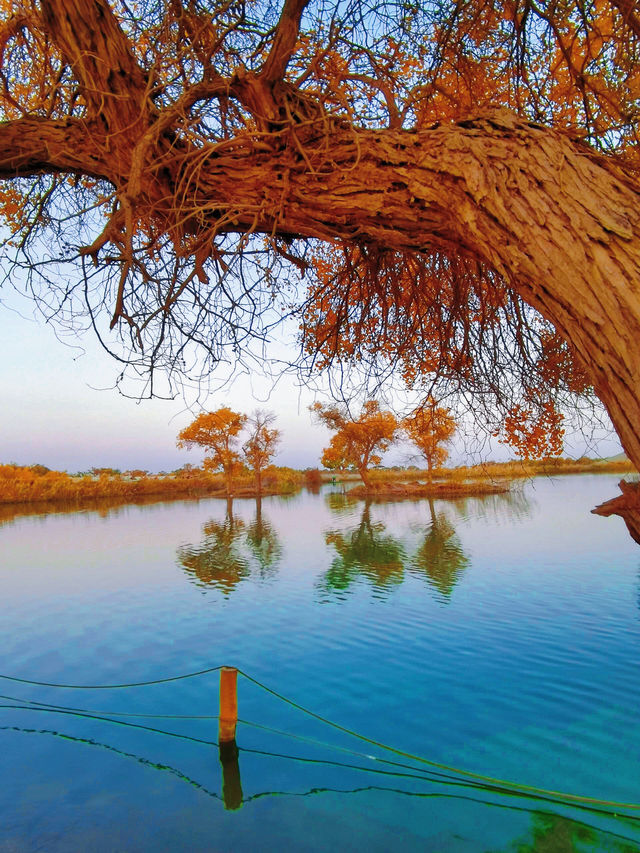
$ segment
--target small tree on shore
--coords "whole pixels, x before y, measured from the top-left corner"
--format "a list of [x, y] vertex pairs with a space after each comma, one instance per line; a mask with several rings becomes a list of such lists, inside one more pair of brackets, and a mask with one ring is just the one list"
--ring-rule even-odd
[[434, 468], [440, 467], [448, 457], [448, 451], [445, 446], [451, 439], [456, 429], [456, 423], [448, 408], [438, 406], [433, 397], [429, 396], [424, 404], [403, 420], [402, 427], [410, 439], [417, 447], [427, 462], [427, 475], [428, 483], [432, 484]]
[[377, 401], [372, 400], [365, 403], [358, 419], [353, 419], [346, 410], [336, 405], [324, 405], [318, 402], [314, 403], [310, 409], [317, 419], [335, 432], [328, 447], [324, 450], [321, 460], [324, 467], [331, 468], [354, 466], [358, 472], [366, 488], [370, 488], [369, 467], [380, 463], [381, 459], [380, 453], [385, 452], [393, 443], [399, 424], [393, 412], [381, 410]]
[[257, 494], [262, 495], [262, 472], [275, 454], [280, 440], [281, 434], [279, 430], [270, 428], [274, 424], [276, 417], [274, 413], [257, 410], [246, 420], [250, 435], [243, 445], [243, 452], [246, 462], [254, 473]]
[[241, 458], [237, 449], [238, 437], [247, 420], [247, 416], [233, 411], [226, 406], [215, 411], [202, 413], [188, 426], [178, 434], [177, 447], [190, 449], [195, 446], [203, 447], [206, 453], [203, 468], [214, 471], [222, 470], [226, 480], [227, 493], [231, 495], [233, 488], [233, 476], [240, 464]]

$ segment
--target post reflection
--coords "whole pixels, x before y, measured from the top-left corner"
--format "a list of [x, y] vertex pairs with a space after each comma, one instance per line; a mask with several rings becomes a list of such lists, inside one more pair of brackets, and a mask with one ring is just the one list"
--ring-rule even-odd
[[235, 738], [232, 740], [219, 742], [219, 758], [222, 770], [222, 799], [226, 810], [235, 811], [241, 808], [243, 803], [243, 793], [241, 781], [239, 762], [239, 750]]
[[362, 577], [368, 580], [378, 591], [387, 591], [401, 583], [403, 578], [405, 553], [402, 544], [395, 538], [385, 533], [385, 525], [380, 522], [373, 523], [371, 519], [371, 502], [367, 501], [364, 506], [359, 525], [350, 531], [330, 531], [325, 534], [325, 542], [338, 553], [330, 568], [323, 576], [319, 585], [322, 590], [342, 592], [348, 590], [357, 579]]
[[233, 498], [228, 498], [224, 521], [212, 519], [203, 526], [204, 539], [201, 543], [180, 547], [177, 552], [177, 560], [190, 578], [201, 588], [216, 588], [226, 596], [230, 595], [241, 582], [256, 574], [262, 578], [272, 575], [281, 557], [282, 550], [277, 534], [262, 512], [262, 502], [257, 498], [255, 518], [248, 525], [233, 513]]
[[461, 574], [470, 562], [458, 539], [454, 528], [444, 512], [436, 513], [433, 499], [429, 499], [429, 508], [431, 521], [427, 528], [423, 541], [411, 560], [411, 570], [425, 577], [429, 584], [433, 586], [444, 600], [448, 600]]

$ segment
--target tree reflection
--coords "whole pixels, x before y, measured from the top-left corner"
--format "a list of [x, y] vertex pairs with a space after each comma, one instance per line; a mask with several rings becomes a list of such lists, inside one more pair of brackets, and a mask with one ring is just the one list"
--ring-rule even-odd
[[491, 523], [505, 521], [509, 523], [526, 520], [531, 516], [532, 510], [535, 505], [520, 486], [516, 483], [508, 492], [492, 495], [486, 495], [474, 497], [465, 497], [447, 500], [447, 505], [453, 507], [460, 518], [466, 519], [471, 517], [482, 518]]
[[273, 573], [281, 557], [282, 549], [276, 533], [269, 521], [262, 515], [262, 501], [259, 496], [256, 500], [256, 515], [254, 521], [247, 527], [246, 539], [252, 554], [258, 566], [261, 577], [265, 577]]
[[178, 550], [177, 557], [186, 572], [192, 576], [197, 585], [207, 587], [214, 586], [228, 596], [238, 584], [250, 574], [249, 561], [239, 550], [245, 527], [244, 521], [234, 518], [232, 499], [228, 499], [225, 519], [222, 523], [212, 519], [203, 526], [204, 541], [199, 546], [189, 546]]
[[372, 523], [370, 515], [370, 502], [366, 502], [362, 514], [360, 524], [354, 529], [345, 533], [340, 531], [331, 531], [325, 534], [325, 542], [334, 548], [337, 554], [330, 568], [324, 575], [320, 584], [321, 588], [326, 591], [346, 591], [360, 576], [364, 577], [378, 590], [388, 590], [402, 582], [404, 566], [404, 551], [402, 545], [395, 538], [384, 534], [385, 526], [381, 523]]
[[329, 509], [334, 513], [340, 515], [351, 513], [355, 506], [360, 500], [350, 496], [349, 492], [342, 491], [340, 492], [330, 492], [325, 495], [325, 501]]
[[431, 521], [422, 544], [414, 556], [411, 565], [412, 569], [426, 576], [428, 582], [437, 589], [445, 600], [449, 599], [462, 571], [469, 565], [469, 559], [463, 550], [456, 535], [455, 530], [444, 513], [436, 513], [433, 500], [429, 499]]
[[[532, 840], [516, 841], [518, 853], [558, 853], [558, 851], [581, 851], [586, 848], [595, 849], [598, 841], [596, 834], [591, 828], [567, 818], [555, 814], [533, 813]], [[619, 845], [618, 850], [624, 850], [623, 845]]]
[[282, 549], [275, 531], [262, 513], [262, 503], [259, 498], [256, 502], [256, 514], [254, 520], [248, 525], [233, 515], [233, 500], [228, 498], [225, 518], [222, 522], [212, 519], [203, 526], [204, 539], [202, 543], [181, 548], [177, 552], [177, 560], [198, 586], [206, 588], [213, 587], [218, 589], [226, 596], [230, 595], [240, 582], [249, 578], [255, 569], [261, 578], [272, 574], [280, 558]]

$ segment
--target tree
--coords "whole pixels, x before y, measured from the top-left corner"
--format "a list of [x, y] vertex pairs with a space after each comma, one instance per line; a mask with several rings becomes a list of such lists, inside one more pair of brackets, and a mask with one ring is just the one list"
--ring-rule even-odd
[[317, 419], [335, 432], [328, 447], [323, 451], [322, 464], [329, 468], [353, 466], [358, 472], [366, 488], [370, 488], [371, 484], [368, 472], [370, 466], [379, 464], [381, 460], [379, 453], [387, 450], [394, 440], [398, 425], [397, 419], [392, 412], [381, 410], [377, 401], [366, 401], [359, 416], [355, 421], [347, 411], [336, 405], [324, 405], [318, 402], [309, 407]]
[[243, 451], [247, 464], [254, 471], [257, 494], [262, 495], [262, 472], [276, 453], [281, 434], [279, 430], [269, 428], [275, 421], [275, 414], [257, 410], [248, 418], [247, 423], [250, 435], [243, 445]]
[[431, 485], [433, 478], [433, 469], [440, 467], [448, 457], [448, 452], [445, 446], [451, 439], [456, 429], [455, 419], [447, 408], [438, 406], [433, 397], [428, 397], [424, 404], [403, 420], [402, 426], [410, 439], [418, 448], [427, 461], [428, 481]]
[[238, 437], [246, 422], [248, 416], [233, 411], [225, 406], [213, 412], [204, 412], [197, 416], [193, 422], [178, 434], [177, 447], [190, 449], [195, 446], [204, 448], [206, 453], [204, 463], [205, 470], [222, 470], [226, 479], [227, 494], [233, 494], [233, 476], [240, 464], [240, 455], [237, 449]]
[[[300, 0], [206, 3], [202, 0], [140, 0], [134, 6], [114, 0], [2, 0], [3, 23], [0, 35], [0, 178], [6, 180], [0, 207], [11, 234], [3, 260], [23, 275], [48, 318], [91, 325], [109, 349], [118, 346], [107, 326], [119, 333], [136, 370], [155, 369], [184, 370], [192, 358], [191, 344], [205, 348], [207, 370], [266, 334], [255, 317], [278, 302], [278, 280], [291, 281], [296, 267], [313, 276], [302, 321], [313, 360], [358, 362], [377, 342], [383, 355], [419, 372], [435, 367], [443, 379], [483, 391], [484, 367], [509, 401], [514, 362], [526, 392], [528, 364], [544, 383], [544, 338], [550, 334], [606, 406], [628, 456], [640, 467], [640, 150], [638, 145], [640, 18], [631, 0], [584, 0], [580, 4], [498, 0], [315, 4]], [[307, 255], [315, 241], [324, 241], [346, 260], [325, 277]], [[536, 397], [540, 406], [573, 388], [563, 373]], [[405, 288], [408, 269], [418, 286]]]

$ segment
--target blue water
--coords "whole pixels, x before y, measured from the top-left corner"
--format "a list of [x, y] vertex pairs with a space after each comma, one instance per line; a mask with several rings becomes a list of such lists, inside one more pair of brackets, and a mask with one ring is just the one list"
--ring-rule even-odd
[[[348, 729], [431, 761], [544, 789], [622, 803], [640, 803], [640, 551], [619, 520], [591, 516], [590, 507], [616, 494], [615, 476], [583, 476], [533, 480], [507, 498], [364, 504], [334, 490], [282, 499], [220, 501], [214, 499], [10, 518], [0, 527], [1, 673], [30, 680], [95, 685], [154, 680], [224, 664], [236, 667], [275, 691]], [[0, 680], [0, 753], [4, 777], [0, 792], [0, 851], [156, 850], [550, 851], [640, 851], [640, 811], [512, 791], [392, 753], [325, 724], [239, 676], [238, 760], [226, 765], [224, 784], [217, 743], [218, 672], [140, 688], [69, 690]]]

